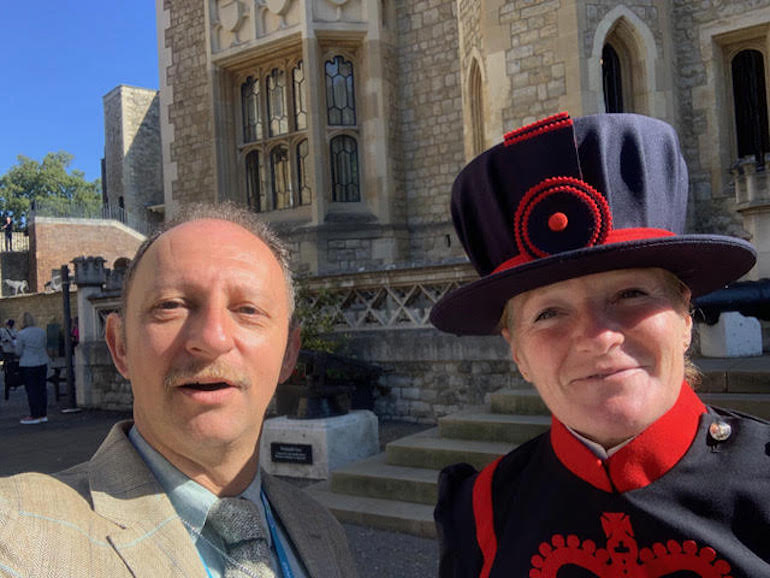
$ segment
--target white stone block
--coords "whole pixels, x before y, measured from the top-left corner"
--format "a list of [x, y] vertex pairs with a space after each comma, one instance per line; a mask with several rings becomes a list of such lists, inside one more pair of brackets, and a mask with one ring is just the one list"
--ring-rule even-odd
[[698, 325], [699, 329], [701, 353], [704, 357], [745, 357], [762, 355], [762, 332], [760, 323], [755, 317], [745, 317], [737, 312], [725, 312], [720, 315], [719, 320], [715, 325], [708, 325], [704, 323]]
[[[353, 410], [346, 415], [320, 419], [301, 420], [288, 418], [284, 416], [269, 419], [265, 421], [262, 432], [260, 450], [260, 464], [268, 473], [283, 476], [319, 479], [327, 479], [331, 471], [346, 464], [379, 453], [378, 419], [375, 414], [368, 410]], [[300, 463], [309, 453], [312, 457], [312, 463]]]

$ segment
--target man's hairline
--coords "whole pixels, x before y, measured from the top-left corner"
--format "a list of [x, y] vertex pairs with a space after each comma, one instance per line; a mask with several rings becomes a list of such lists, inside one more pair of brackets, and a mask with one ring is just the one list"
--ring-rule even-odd
[[162, 237], [182, 226], [199, 221], [210, 220], [235, 225], [260, 242], [269, 252], [281, 271], [283, 277], [289, 310], [289, 321], [291, 326], [294, 315], [294, 310], [291, 286], [293, 279], [287, 263], [285, 267], [272, 246], [258, 235], [241, 224], [233, 220], [211, 216], [201, 216], [177, 223], [168, 228], [162, 229], [150, 235], [139, 247], [128, 269], [122, 286], [120, 307], [117, 312], [121, 320], [121, 324], [124, 331], [130, 290], [133, 286], [135, 277], [143, 259], [152, 246]]

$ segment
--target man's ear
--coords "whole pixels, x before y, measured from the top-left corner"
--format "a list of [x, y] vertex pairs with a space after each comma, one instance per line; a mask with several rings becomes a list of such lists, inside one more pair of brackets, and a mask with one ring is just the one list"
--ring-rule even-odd
[[105, 332], [105, 340], [110, 351], [113, 362], [120, 374], [125, 378], [130, 380], [126, 351], [125, 335], [123, 327], [123, 321], [119, 314], [115, 313], [110, 313], [106, 319]]
[[299, 324], [292, 324], [289, 331], [286, 349], [283, 360], [279, 377], [279, 383], [282, 383], [290, 377], [295, 367], [301, 345], [301, 328]]

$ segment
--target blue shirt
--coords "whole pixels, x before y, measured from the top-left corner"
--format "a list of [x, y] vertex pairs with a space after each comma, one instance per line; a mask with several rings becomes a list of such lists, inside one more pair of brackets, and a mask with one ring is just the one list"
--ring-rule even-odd
[[[129, 438], [135, 448], [159, 482], [187, 530], [211, 576], [215, 578], [222, 578], [224, 571], [224, 560], [221, 553], [224, 549], [223, 542], [216, 532], [205, 523], [209, 509], [218, 498], [210, 491], [191, 479], [179, 470], [146, 442], [134, 425], [129, 432]], [[295, 551], [292, 543], [278, 519], [275, 520], [279, 537], [287, 555], [290, 567], [296, 578], [307, 578], [307, 574]], [[249, 500], [256, 504], [263, 523], [266, 528], [264, 507], [260, 499], [261, 487], [261, 475], [259, 470], [253, 481], [240, 496]], [[277, 571], [276, 576], [281, 576], [280, 565], [271, 537], [268, 532], [268, 539], [273, 565]]]

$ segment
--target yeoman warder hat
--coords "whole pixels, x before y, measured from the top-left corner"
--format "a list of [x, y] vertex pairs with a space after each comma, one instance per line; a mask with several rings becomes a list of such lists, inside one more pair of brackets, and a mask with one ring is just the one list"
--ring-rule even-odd
[[682, 235], [686, 219], [688, 176], [674, 128], [662, 121], [635, 114], [603, 114], [573, 119], [563, 112], [506, 134], [504, 142], [479, 155], [461, 171], [452, 188], [451, 211], [457, 234], [481, 278], [446, 295], [434, 307], [429, 318], [438, 329], [457, 334], [495, 334], [506, 302], [519, 293], [571, 278], [615, 269], [657, 267], [671, 271], [697, 296], [714, 291], [749, 271], [757, 259], [753, 246], [742, 239], [718, 235]]

